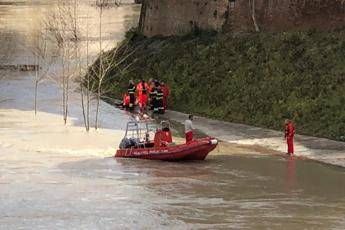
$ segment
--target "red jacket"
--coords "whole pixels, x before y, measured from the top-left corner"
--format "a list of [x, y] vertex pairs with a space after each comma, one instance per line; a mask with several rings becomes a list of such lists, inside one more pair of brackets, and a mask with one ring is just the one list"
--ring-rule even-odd
[[141, 96], [145, 91], [148, 96], [150, 89], [149, 85], [145, 82], [144, 84], [141, 82], [139, 82], [136, 87], [137, 92], [138, 96]]
[[288, 138], [289, 139], [294, 137], [295, 132], [295, 128], [293, 123], [291, 122], [289, 122], [289, 123], [285, 125], [285, 138]]
[[168, 95], [169, 97], [170, 91], [169, 87], [165, 84], [162, 86], [163, 98], [163, 103], [164, 109], [167, 109]]
[[127, 94], [123, 94], [123, 106], [128, 106], [130, 102], [130, 98], [128, 94], [126, 93]]
[[169, 95], [170, 93], [170, 90], [168, 86], [167, 85], [163, 85], [162, 88], [163, 94], [166, 99]]

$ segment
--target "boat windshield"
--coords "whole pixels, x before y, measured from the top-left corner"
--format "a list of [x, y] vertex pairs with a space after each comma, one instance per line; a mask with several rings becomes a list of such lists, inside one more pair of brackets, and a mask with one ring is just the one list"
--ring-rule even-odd
[[138, 140], [147, 142], [148, 141], [153, 140], [155, 132], [156, 132], [157, 128], [158, 128], [156, 124], [151, 122], [140, 122], [134, 121], [132, 122], [128, 122], [126, 131], [125, 138], [130, 139], [130, 138]]

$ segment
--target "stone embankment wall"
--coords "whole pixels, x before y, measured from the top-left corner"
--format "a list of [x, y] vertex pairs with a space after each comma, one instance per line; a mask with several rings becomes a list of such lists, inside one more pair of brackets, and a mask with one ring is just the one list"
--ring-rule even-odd
[[306, 29], [330, 30], [345, 27], [345, 0], [144, 0], [143, 2], [140, 23], [139, 27], [142, 33], [149, 37], [160, 35], [161, 36], [177, 35], [187, 33], [197, 28], [205, 30], [209, 30], [241, 32], [248, 32], [257, 30], [264, 31], [280, 31]]
[[235, 0], [237, 1], [230, 2], [229, 15], [226, 28], [235, 31], [250, 31], [255, 29], [253, 21], [253, 11], [259, 28], [264, 31], [276, 31], [299, 30], [309, 29], [328, 30], [339, 28], [345, 28], [345, 0]]
[[143, 34], [147, 36], [164, 35], [162, 36], [177, 35], [187, 33], [196, 28], [218, 30], [220, 30], [226, 21], [228, 9], [229, 0], [144, 0], [143, 2], [140, 23], [140, 29]]

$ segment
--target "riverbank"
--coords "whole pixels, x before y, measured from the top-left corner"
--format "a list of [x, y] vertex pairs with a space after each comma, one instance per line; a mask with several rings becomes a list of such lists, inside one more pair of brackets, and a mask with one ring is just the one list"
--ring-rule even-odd
[[[69, 123], [64, 127], [60, 111], [61, 107], [60, 90], [54, 83], [45, 82], [40, 85], [38, 99], [39, 114], [35, 117], [32, 109], [34, 86], [32, 77], [24, 74], [15, 72], [2, 79], [0, 86], [1, 93], [0, 112], [1, 121], [0, 125], [1, 136], [0, 145], [4, 150], [13, 148], [21, 152], [31, 151], [39, 153], [46, 152], [97, 157], [112, 157], [124, 133], [125, 123], [132, 118], [125, 111], [121, 111], [106, 103], [102, 102], [100, 114], [101, 130], [86, 133], [83, 126], [82, 112], [78, 93], [71, 91], [70, 102]], [[210, 155], [277, 154], [284, 153], [286, 148], [282, 132], [239, 124], [220, 121], [200, 117], [196, 117], [194, 124], [202, 133], [215, 137], [222, 141], [217, 149]], [[301, 135], [296, 135], [296, 155], [326, 163], [345, 167], [345, 143]], [[188, 115], [179, 112], [167, 111], [163, 117], [181, 125]], [[185, 142], [177, 133], [175, 137], [178, 142]], [[95, 119], [92, 115], [91, 121]], [[178, 124], [174, 125], [177, 129]]]
[[[283, 132], [240, 124], [214, 120], [196, 116], [193, 122], [195, 127], [202, 132], [206, 134], [217, 138], [226, 143], [221, 143], [223, 150], [221, 154], [225, 154], [224, 151], [228, 154], [232, 154], [232, 150], [237, 148], [238, 153], [239, 152], [244, 149], [248, 152], [254, 152], [257, 154], [277, 154], [284, 155], [286, 152], [286, 144], [283, 138]], [[331, 140], [323, 138], [319, 138], [302, 135], [297, 134], [295, 138], [295, 155], [299, 157], [315, 160], [323, 163], [345, 167], [345, 143]], [[186, 114], [174, 111], [167, 111], [164, 117], [167, 119], [183, 124], [188, 115]]]
[[165, 81], [171, 88], [171, 94], [169, 104], [171, 109], [182, 112], [195, 114], [214, 119], [280, 130], [285, 118], [293, 119], [297, 125], [298, 133], [311, 136], [323, 137], [341, 141], [345, 140], [344, 132], [345, 114], [344, 110], [345, 96], [344, 90], [345, 86], [345, 30], [324, 33], [315, 31], [275, 33], [264, 33], [233, 35], [229, 34], [216, 34], [204, 32], [179, 37], [157, 38], [146, 38], [133, 31], [128, 32], [125, 41], [117, 51], [118, 55], [115, 59], [121, 60], [126, 57], [126, 61], [119, 66], [115, 65], [104, 79], [104, 90], [109, 92], [106, 96], [112, 98], [120, 98], [130, 79], [137, 81], [141, 78], [148, 79], [153, 78]]

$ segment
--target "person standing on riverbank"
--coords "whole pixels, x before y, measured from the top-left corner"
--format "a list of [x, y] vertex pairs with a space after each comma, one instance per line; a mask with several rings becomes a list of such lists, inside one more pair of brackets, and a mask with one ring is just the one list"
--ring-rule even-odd
[[294, 154], [294, 141], [295, 127], [292, 121], [287, 119], [286, 121], [285, 119], [285, 137], [287, 144], [287, 154], [292, 155]]
[[154, 106], [153, 112], [157, 114], [164, 114], [163, 97], [163, 92], [162, 90], [159, 82], [156, 82], [155, 87], [155, 98], [153, 104], [153, 108]]
[[155, 89], [155, 83], [153, 79], [150, 79], [148, 83], [149, 87], [149, 109], [152, 110], [154, 109], [153, 103], [155, 99], [156, 94]]
[[148, 95], [149, 86], [145, 81], [143, 78], [138, 84], [136, 88], [137, 89], [138, 101], [139, 102], [140, 112], [142, 113], [146, 110], [148, 98], [147, 93]]
[[188, 118], [185, 122], [185, 133], [186, 143], [190, 143], [193, 139], [193, 122], [192, 124], [193, 119], [193, 115], [191, 113]]

